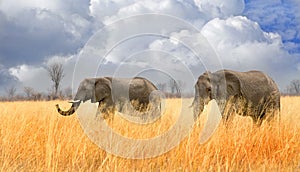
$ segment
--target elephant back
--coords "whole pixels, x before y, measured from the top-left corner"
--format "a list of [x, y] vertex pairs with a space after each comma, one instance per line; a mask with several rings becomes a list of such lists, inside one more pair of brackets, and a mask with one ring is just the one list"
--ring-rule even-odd
[[278, 96], [279, 98], [279, 91], [277, 86], [275, 83], [269, 76], [264, 73], [260, 71], [249, 71], [247, 72], [235, 72], [235, 76], [236, 76], [240, 83], [241, 94], [248, 100], [250, 100], [253, 104], [255, 106], [259, 105], [263, 101], [267, 99], [269, 99], [274, 96]]
[[141, 103], [149, 103], [149, 97], [152, 92], [158, 89], [156, 87], [153, 83], [146, 79], [141, 77], [134, 77], [130, 83], [129, 92], [129, 96], [130, 100], [137, 100]]

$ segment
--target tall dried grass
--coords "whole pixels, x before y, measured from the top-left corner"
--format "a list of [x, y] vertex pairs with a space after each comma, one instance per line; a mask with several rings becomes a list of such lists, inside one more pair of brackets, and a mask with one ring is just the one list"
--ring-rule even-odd
[[[83, 131], [76, 116], [64, 117], [57, 113], [55, 107], [56, 103], [62, 104], [62, 108], [70, 108], [66, 102], [5, 102], [0, 103], [1, 120], [0, 125], [0, 171], [122, 171], [126, 170], [151, 171], [181, 171], [185, 170], [192, 171], [250, 171], [271, 171], [275, 170], [292, 171], [300, 170], [300, 97], [282, 97], [281, 124], [275, 123], [270, 124], [264, 123], [258, 128], [252, 125], [252, 118], [236, 116], [229, 127], [220, 126], [209, 142], [203, 145], [198, 145], [199, 135], [202, 129], [203, 121], [194, 127], [190, 134], [174, 149], [160, 156], [149, 159], [139, 160], [126, 159], [107, 153], [90, 141]], [[169, 129], [177, 119], [178, 109], [180, 103], [179, 99], [172, 99], [167, 102], [172, 107], [167, 109], [162, 119], [153, 124], [145, 125], [139, 125], [131, 123], [117, 116], [109, 123], [115, 131], [127, 137], [138, 138], [150, 138], [158, 135]]]

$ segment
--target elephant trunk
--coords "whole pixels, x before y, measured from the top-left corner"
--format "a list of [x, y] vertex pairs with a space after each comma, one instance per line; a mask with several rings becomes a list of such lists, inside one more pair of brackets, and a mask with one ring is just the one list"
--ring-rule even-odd
[[219, 109], [223, 117], [225, 109], [227, 101], [226, 99], [216, 99]]
[[80, 101], [78, 102], [73, 102], [71, 108], [69, 110], [65, 111], [61, 110], [58, 104], [56, 104], [56, 106], [58, 113], [59, 113], [64, 116], [69, 116], [73, 114], [74, 112], [75, 114], [75, 112], [79, 106], [80, 105]]
[[193, 107], [194, 111], [193, 109], [194, 113], [194, 121], [196, 121], [198, 117], [199, 117], [202, 112], [204, 108], [204, 103], [198, 100], [195, 100], [193, 103]]

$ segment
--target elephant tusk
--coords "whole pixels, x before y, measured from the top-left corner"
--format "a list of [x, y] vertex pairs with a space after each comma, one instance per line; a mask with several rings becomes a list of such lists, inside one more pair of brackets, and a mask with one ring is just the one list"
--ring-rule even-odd
[[208, 110], [208, 117], [203, 130], [201, 134], [200, 135], [199, 143], [202, 144], [203, 144], [209, 140], [216, 130], [221, 121], [222, 117], [219, 107], [215, 99], [212, 99], [208, 104], [209, 109]]
[[81, 101], [82, 100], [70, 100], [69, 103], [77, 103]]

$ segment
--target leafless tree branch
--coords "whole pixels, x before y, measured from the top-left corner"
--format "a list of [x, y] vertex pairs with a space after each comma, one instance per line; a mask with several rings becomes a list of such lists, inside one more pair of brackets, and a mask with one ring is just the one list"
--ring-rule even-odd
[[55, 63], [49, 64], [47, 67], [48, 74], [51, 80], [54, 84], [55, 95], [57, 96], [58, 91], [62, 78], [63, 80], [64, 75], [64, 71], [63, 64], [57, 62]]

